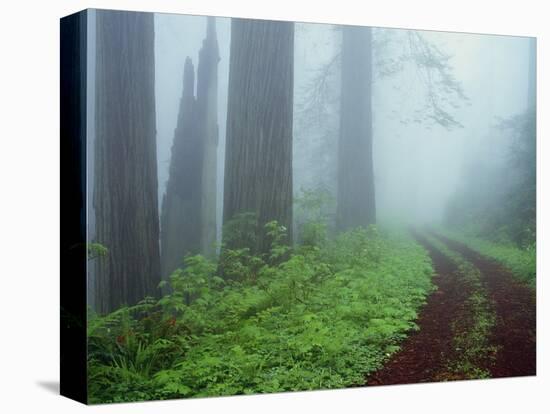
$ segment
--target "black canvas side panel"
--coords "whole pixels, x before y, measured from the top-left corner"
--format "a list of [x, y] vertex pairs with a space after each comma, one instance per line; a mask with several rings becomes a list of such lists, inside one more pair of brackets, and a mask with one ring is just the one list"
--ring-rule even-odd
[[61, 346], [60, 391], [62, 395], [84, 403], [87, 402], [86, 308], [86, 166], [86, 50], [87, 12], [83, 11], [61, 19], [60, 34], [60, 135], [61, 227], [60, 231], [61, 269], [61, 315], [60, 342]]

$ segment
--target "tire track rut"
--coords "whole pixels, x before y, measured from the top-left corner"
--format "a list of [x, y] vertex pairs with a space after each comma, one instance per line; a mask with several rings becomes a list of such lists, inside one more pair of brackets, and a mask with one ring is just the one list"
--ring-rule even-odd
[[[411, 333], [401, 345], [401, 349], [390, 358], [382, 369], [371, 375], [367, 380], [367, 385], [382, 385], [433, 382], [445, 377], [446, 364], [457, 356], [453, 343], [452, 322], [467, 317], [464, 304], [471, 291], [470, 286], [458, 276], [456, 264], [431, 244], [429, 240], [417, 231], [413, 231], [413, 236], [428, 252], [432, 260], [435, 272], [433, 281], [437, 289], [428, 296], [426, 305], [421, 309], [417, 323], [419, 330]], [[493, 305], [496, 315], [496, 322], [488, 341], [498, 349], [495, 360], [487, 362], [486, 367], [493, 378], [536, 375], [536, 304], [534, 291], [514, 278], [511, 272], [496, 262], [483, 256], [461, 243], [452, 240], [432, 232], [430, 235], [445, 244], [448, 248], [457, 252], [479, 269], [482, 282]]]
[[536, 375], [536, 298], [535, 291], [516, 279], [510, 271], [495, 261], [485, 257], [463, 244], [439, 235], [433, 234], [450, 248], [458, 252], [477, 267], [481, 271], [482, 279], [486, 286], [491, 300], [494, 304], [497, 318], [495, 327], [490, 341], [499, 348], [494, 365], [490, 369], [493, 378]]

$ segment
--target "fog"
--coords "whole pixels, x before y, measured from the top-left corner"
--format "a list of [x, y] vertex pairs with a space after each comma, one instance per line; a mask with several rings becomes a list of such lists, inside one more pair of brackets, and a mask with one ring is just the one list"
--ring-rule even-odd
[[[450, 56], [448, 63], [456, 80], [461, 84], [467, 100], [456, 99], [457, 108], [452, 108], [452, 114], [461, 126], [450, 130], [436, 123], [414, 120], [416, 113], [426, 106], [426, 87], [419, 69], [409, 65], [389, 77], [375, 76], [373, 82], [373, 142], [377, 212], [380, 219], [399, 219], [419, 223], [441, 221], [450, 198], [458, 188], [470, 165], [497, 163], [505, 157], [508, 145], [494, 130], [498, 120], [523, 112], [527, 104], [529, 39], [520, 37], [422, 31], [422, 36]], [[303, 188], [334, 186], [336, 169], [327, 169], [321, 177], [313, 168], [320, 158], [333, 159], [337, 150], [339, 63], [337, 58], [341, 34], [338, 26], [298, 23], [295, 30], [294, 127], [294, 190], [296, 194]], [[158, 168], [160, 203], [167, 178], [171, 147], [181, 93], [184, 60], [188, 56], [196, 63], [205, 32], [206, 18], [198, 16], [155, 14], [155, 42]], [[223, 200], [223, 174], [228, 73], [229, 69], [230, 18], [216, 18], [220, 54], [219, 77], [219, 200]], [[380, 60], [397, 55], [407, 48], [408, 30], [373, 28], [373, 37], [391, 36], [391, 41], [379, 43], [374, 52]], [[302, 109], [320, 73], [326, 69], [330, 65], [325, 95], [323, 114], [318, 118], [304, 120]], [[221, 204], [218, 208], [221, 223]]]
[[[159, 205], [165, 191], [168, 174], [172, 144], [179, 110], [179, 103], [182, 95], [184, 62], [187, 56], [191, 58], [196, 68], [200, 48], [206, 32], [206, 17], [155, 13], [155, 51], [157, 127], [157, 147], [159, 194]], [[219, 200], [223, 200], [223, 177], [225, 153], [225, 122], [227, 111], [227, 91], [229, 68], [230, 18], [216, 18], [216, 24], [220, 54], [218, 86], [218, 117], [219, 121], [218, 174], [218, 186]], [[221, 234], [222, 206], [220, 202], [217, 207], [218, 213], [218, 234]]]
[[[412, 123], [403, 124], [391, 118], [392, 111], [397, 111], [400, 118], [407, 117], [415, 107], [421, 107], [422, 91], [418, 92], [419, 80], [413, 70], [399, 74], [397, 79], [392, 79], [375, 86], [376, 118], [374, 138], [377, 160], [376, 165], [379, 212], [385, 214], [402, 216], [414, 221], [435, 221], [440, 220], [449, 198], [456, 190], [471, 163], [487, 164], [496, 162], [506, 156], [507, 145], [501, 136], [495, 136], [495, 127], [499, 117], [504, 118], [526, 110], [527, 101], [528, 39], [498, 36], [428, 32], [424, 35], [452, 56], [449, 62], [454, 69], [454, 75], [461, 83], [468, 100], [455, 110], [456, 117], [464, 127], [449, 131], [439, 125], [431, 126]], [[400, 89], [392, 89], [389, 84], [398, 82]]]
[[[219, 250], [225, 218], [224, 200], [243, 186], [251, 193], [241, 207], [253, 206], [266, 220], [275, 219], [294, 229], [294, 241], [300, 240], [299, 224], [313, 218], [311, 211], [305, 215], [296, 207], [306, 194], [326, 194], [332, 201], [322, 208], [330, 227], [345, 231], [352, 227], [391, 222], [413, 225], [436, 224], [475, 227], [489, 237], [501, 237], [521, 243], [530, 243], [534, 237], [534, 116], [529, 118], [528, 110], [534, 107], [534, 40], [522, 37], [374, 28], [357, 30], [355, 36], [366, 36], [364, 62], [344, 47], [344, 34], [352, 31], [347, 26], [296, 23], [292, 28], [294, 46], [289, 64], [293, 76], [285, 80], [292, 90], [290, 100], [279, 106], [275, 101], [285, 89], [272, 88], [273, 109], [261, 107], [276, 119], [279, 111], [287, 112], [287, 102], [293, 102], [290, 121], [292, 157], [289, 187], [284, 180], [286, 156], [259, 153], [251, 164], [260, 170], [240, 170], [254, 141], [253, 135], [240, 150], [245, 158], [235, 160], [231, 170], [242, 180], [230, 190], [224, 189], [229, 98], [232, 23], [230, 18], [215, 18], [214, 36], [208, 40], [219, 56], [215, 75], [210, 74], [210, 86], [218, 99], [201, 97], [193, 78], [190, 98], [184, 99], [184, 69], [188, 60], [193, 66], [188, 75], [199, 78], [200, 52], [207, 35], [207, 17], [155, 13], [153, 49], [156, 162], [157, 181], [152, 188], [157, 193], [157, 204], [153, 210], [158, 212], [161, 237], [176, 222], [166, 216], [163, 230], [162, 217], [172, 168], [179, 168], [178, 156], [188, 157], [182, 168], [188, 168], [203, 153], [173, 152], [173, 146], [179, 139], [183, 146], [194, 145], [188, 128], [203, 128], [196, 107], [206, 100], [215, 106], [204, 114], [216, 128], [217, 158], [214, 165], [201, 165], [202, 171], [172, 178], [181, 189], [201, 185], [191, 183], [197, 173], [199, 177], [210, 168], [216, 171], [214, 208], [217, 216], [211, 220]], [[97, 81], [96, 12], [91, 10], [88, 19], [88, 90], [87, 159], [88, 177], [94, 177], [96, 168], [96, 127], [101, 119], [96, 114], [96, 96], [102, 81]], [[88, 179], [88, 241], [96, 240], [95, 179]], [[262, 70], [264, 62], [278, 63], [279, 49], [275, 39], [258, 62], [234, 62], [242, 73], [257, 63], [256, 71]], [[264, 196], [269, 200], [292, 199], [280, 217], [259, 201]], [[357, 85], [368, 85], [358, 93], [343, 83], [344, 53]], [[181, 226], [190, 221], [189, 207], [175, 206]], [[250, 107], [235, 120], [237, 127], [255, 117]], [[512, 193], [518, 196], [498, 213], [498, 220], [491, 218], [494, 205], [504, 205]], [[272, 152], [284, 147], [283, 136], [269, 138]], [[339, 224], [346, 211], [357, 212], [350, 226]], [[366, 220], [359, 214], [373, 198], [375, 207]], [[178, 249], [197, 253], [202, 249], [189, 247], [180, 239], [174, 246]], [[256, 188], [257, 181], [246, 182], [247, 177], [259, 173], [264, 179]], [[89, 277], [93, 282], [96, 264], [90, 264]], [[281, 175], [281, 189], [274, 186], [275, 175]], [[272, 166], [272, 172], [261, 170], [258, 163]], [[251, 99], [234, 96], [234, 104]], [[252, 86], [253, 79], [246, 88], [262, 89], [263, 85]], [[346, 127], [352, 141], [343, 140]], [[527, 186], [532, 189], [527, 195], [520, 191]], [[257, 136], [262, 137], [265, 125], [261, 125]], [[348, 120], [343, 121], [340, 115], [345, 109]], [[237, 142], [242, 130], [232, 133]], [[160, 240], [160, 251], [167, 250]], [[528, 211], [522, 207], [529, 199]]]
[[[81, 158], [67, 160], [63, 185], [86, 206], [87, 222], [73, 229], [87, 232], [85, 243], [79, 238], [62, 243], [63, 254], [73, 267], [86, 260], [88, 402], [99, 403], [374, 385], [533, 375], [536, 370], [536, 46], [533, 38], [106, 10], [90, 10], [62, 20], [62, 112], [62, 155], [78, 152]], [[82, 332], [71, 318], [77, 304], [71, 299], [71, 309], [64, 309], [65, 330]], [[81, 164], [86, 167], [86, 189], [76, 184]]]

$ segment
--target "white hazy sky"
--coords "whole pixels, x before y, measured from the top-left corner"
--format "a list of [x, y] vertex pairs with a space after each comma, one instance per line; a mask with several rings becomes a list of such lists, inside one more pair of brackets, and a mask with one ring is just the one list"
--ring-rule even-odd
[[[423, 32], [425, 37], [451, 55], [450, 63], [470, 100], [470, 105], [464, 105], [454, 113], [465, 128], [450, 131], [438, 126], [428, 127], [411, 122], [404, 124], [399, 121], [412, 117], [414, 110], [422, 107], [422, 90], [414, 70], [407, 70], [383, 81], [376, 81], [374, 88], [374, 152], [378, 215], [392, 217], [397, 216], [422, 221], [431, 221], [441, 218], [448, 200], [462, 176], [465, 162], [474, 157], [480, 157], [488, 162], [501, 156], [506, 147], [491, 127], [495, 125], [497, 117], [506, 117], [522, 111], [526, 106], [528, 38], [440, 32]], [[205, 35], [206, 17], [156, 13], [155, 18], [157, 138], [160, 202], [167, 178], [171, 146], [176, 125], [182, 88], [183, 64], [188, 55], [196, 68], [199, 48]], [[330, 25], [314, 24], [298, 24], [296, 28], [295, 67], [295, 103], [314, 72], [335, 53], [335, 39], [338, 35]], [[222, 191], [223, 177], [224, 145], [230, 36], [230, 18], [216, 18], [221, 60], [219, 64], [219, 124], [220, 130], [219, 167], [219, 190]]]

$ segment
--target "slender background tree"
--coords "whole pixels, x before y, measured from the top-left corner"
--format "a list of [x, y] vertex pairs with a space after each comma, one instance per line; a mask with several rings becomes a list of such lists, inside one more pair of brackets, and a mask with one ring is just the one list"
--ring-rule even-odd
[[365, 227], [376, 222], [376, 215], [372, 141], [372, 40], [371, 27], [345, 26], [342, 31], [340, 122], [338, 153], [337, 208], [337, 226], [340, 231], [348, 230], [360, 226]]
[[216, 22], [214, 17], [207, 17], [207, 33], [199, 53], [199, 60], [197, 72], [197, 101], [198, 121], [202, 127], [203, 150], [202, 183], [202, 223], [202, 253], [209, 257], [213, 257], [215, 253], [217, 222], [217, 173], [219, 132], [218, 123], [218, 64], [220, 60], [216, 30]]

